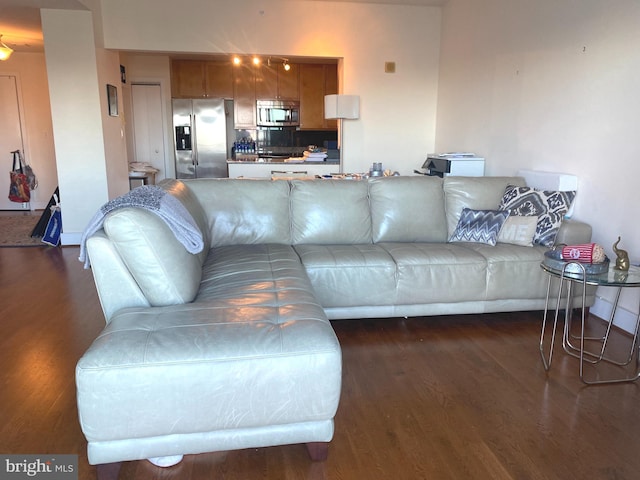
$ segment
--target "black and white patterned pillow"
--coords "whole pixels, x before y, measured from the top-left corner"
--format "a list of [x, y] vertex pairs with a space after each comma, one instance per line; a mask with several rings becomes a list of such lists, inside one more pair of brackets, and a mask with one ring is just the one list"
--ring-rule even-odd
[[451, 242], [469, 242], [484, 243], [495, 246], [497, 242], [498, 235], [509, 214], [507, 211], [487, 210], [474, 210], [467, 208], [463, 208], [461, 215], [455, 230], [449, 240]]
[[512, 215], [525, 216], [538, 216], [534, 243], [549, 247], [553, 246], [558, 231], [565, 215], [568, 211], [576, 195], [576, 191], [543, 191], [528, 187], [508, 186], [497, 209], [507, 211]]

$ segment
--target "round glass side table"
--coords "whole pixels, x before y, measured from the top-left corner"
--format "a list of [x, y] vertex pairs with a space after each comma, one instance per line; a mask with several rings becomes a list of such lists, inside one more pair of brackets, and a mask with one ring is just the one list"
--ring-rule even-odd
[[[612, 265], [602, 272], [590, 272], [590, 264], [585, 264], [575, 261], [557, 261], [546, 257], [540, 266], [548, 275], [548, 283], [540, 343], [540, 351], [545, 371], [550, 370], [559, 314], [562, 309], [563, 289], [566, 286], [562, 344], [564, 351], [580, 360], [579, 370], [580, 378], [587, 385], [610, 383], [629, 382], [640, 379], [640, 361], [638, 347], [638, 335], [640, 320], [640, 310], [636, 317], [635, 327], [627, 357], [620, 361], [606, 356], [607, 347], [622, 288], [640, 287], [640, 267], [633, 266], [627, 271], [616, 270]], [[616, 289], [615, 298], [609, 319], [606, 319], [606, 331], [602, 337], [585, 337], [586, 297], [587, 286], [597, 286], [612, 287]], [[622, 368], [627, 366], [635, 359], [635, 368], [633, 374], [629, 376], [627, 369], [623, 369], [627, 375], [618, 377], [599, 379], [587, 379], [584, 374], [585, 363], [596, 365], [602, 361]], [[552, 280], [559, 279], [551, 339], [548, 354], [545, 353], [545, 338]], [[577, 306], [580, 310], [581, 323], [580, 334], [575, 336], [571, 332], [571, 311]], [[582, 286], [581, 301], [576, 302], [574, 291], [577, 285]], [[596, 345], [596, 350], [586, 348], [587, 343]]]

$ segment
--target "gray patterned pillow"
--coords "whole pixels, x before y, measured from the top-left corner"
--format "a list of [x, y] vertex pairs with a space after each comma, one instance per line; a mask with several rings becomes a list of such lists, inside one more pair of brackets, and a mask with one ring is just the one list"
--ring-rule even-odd
[[469, 242], [484, 243], [495, 246], [497, 242], [498, 235], [509, 214], [507, 211], [487, 210], [474, 210], [464, 207], [455, 230], [449, 240], [451, 242]]
[[528, 216], [538, 216], [534, 243], [549, 247], [553, 246], [558, 231], [565, 215], [568, 211], [576, 195], [576, 191], [543, 191], [528, 187], [507, 186], [498, 209], [508, 211], [511, 215]]

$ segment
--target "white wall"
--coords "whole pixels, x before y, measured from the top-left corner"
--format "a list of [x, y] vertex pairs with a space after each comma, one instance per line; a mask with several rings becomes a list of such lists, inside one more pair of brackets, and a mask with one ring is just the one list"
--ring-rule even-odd
[[[167, 0], [112, 0], [103, 3], [102, 12], [105, 47], [122, 50], [210, 53], [249, 53], [294, 56], [343, 57], [342, 93], [361, 95], [361, 119], [344, 122], [344, 149], [345, 171], [366, 172], [373, 161], [381, 161], [388, 167], [406, 174], [422, 164], [427, 153], [434, 149], [440, 25], [440, 8], [425, 7], [316, 1], [273, 0], [267, 3], [256, 0], [240, 0], [232, 2], [212, 2], [208, 0], [194, 0], [175, 9], [175, 3]], [[384, 74], [384, 61], [396, 61], [397, 74]]]
[[[100, 48], [96, 48], [96, 59], [97, 63], [101, 113], [104, 138], [104, 148], [107, 179], [108, 195], [110, 199], [124, 194], [129, 191], [128, 166], [128, 157], [126, 147], [125, 125], [127, 116], [124, 107], [124, 97], [120, 74], [120, 63], [118, 53]], [[110, 116], [108, 107], [107, 84], [115, 86], [118, 97], [118, 116]]]
[[[423, 162], [426, 153], [434, 150], [436, 102], [441, 10], [436, 7], [426, 7], [295, 0], [272, 0], [266, 5], [257, 0], [240, 0], [232, 2], [211, 2], [207, 0], [192, 0], [187, 6], [166, 0], [82, 0], [89, 9], [80, 11], [41, 9], [58, 179], [63, 203], [63, 245], [78, 243], [82, 232], [93, 215], [104, 202], [129, 190], [126, 169], [127, 145], [122, 133], [128, 107], [116, 118], [106, 116], [106, 83], [117, 85], [122, 108], [128, 104], [128, 86], [119, 83], [119, 51], [202, 53], [254, 53], [268, 55], [343, 57], [341, 92], [361, 95], [361, 119], [345, 122], [344, 135], [345, 171], [365, 172], [373, 161], [382, 161], [386, 167], [408, 174]], [[147, 70], [134, 62], [130, 68], [132, 81], [160, 81], [169, 103], [168, 69], [159, 72], [156, 65]], [[397, 74], [384, 74], [385, 61], [397, 62]]]
[[59, 186], [61, 195], [63, 231], [61, 241], [63, 245], [79, 244], [82, 232], [99, 207], [111, 198], [128, 192], [128, 170], [122, 117], [108, 117], [106, 84], [120, 85], [118, 53], [95, 47], [92, 12], [86, 11], [42, 9], [41, 14], [50, 99]]
[[[613, 2], [593, 0], [449, 0], [443, 10], [436, 144], [437, 151], [470, 150], [487, 157], [486, 170], [489, 175], [511, 175], [521, 168], [577, 174], [579, 181], [574, 217], [593, 225], [593, 240], [604, 246], [610, 258], [614, 258], [611, 247], [619, 234], [633, 261], [640, 262], [640, 224], [636, 219], [636, 208], [640, 200], [637, 183], [640, 176], [640, 138], [638, 131], [640, 104], [640, 3], [635, 0], [617, 0]], [[631, 289], [621, 298], [625, 308], [637, 313], [637, 293]], [[612, 292], [600, 288], [598, 294], [610, 300]]]
[[78, 11], [42, 9], [41, 14], [50, 97], [58, 175], [62, 205], [63, 243], [79, 243], [79, 237], [100, 204], [108, 201], [105, 159], [99, 88], [91, 12]]
[[[33, 168], [38, 180], [39, 186], [32, 193], [30, 206], [34, 209], [44, 209], [58, 184], [53, 138], [53, 134], [44, 54], [40, 53], [25, 53], [15, 52], [9, 61], [0, 62], [0, 73], [16, 75], [21, 95], [25, 128], [23, 135], [25, 146], [24, 154], [27, 161]], [[4, 172], [10, 169], [11, 155], [7, 152], [0, 152]]]

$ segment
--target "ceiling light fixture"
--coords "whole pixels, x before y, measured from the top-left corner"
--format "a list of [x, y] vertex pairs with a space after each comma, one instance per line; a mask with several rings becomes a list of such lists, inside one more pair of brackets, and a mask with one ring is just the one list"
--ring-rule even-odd
[[13, 52], [13, 49], [12, 49], [2, 42], [2, 36], [0, 33], [0, 61], [4, 61], [9, 59]]
[[[268, 67], [271, 67], [274, 59], [281, 60], [283, 68], [287, 72], [291, 70], [291, 66], [288, 59], [283, 57], [274, 57], [270, 56], [266, 58], [266, 63]], [[251, 59], [251, 61], [255, 67], [259, 66], [262, 62], [261, 58], [255, 54]], [[242, 64], [242, 58], [238, 55], [234, 55], [232, 60], [233, 64], [237, 66]]]
[[[287, 72], [291, 70], [291, 66], [288, 62], [288, 59], [283, 57], [277, 57], [276, 55], [275, 59], [277, 59], [282, 60], [282, 64], [283, 68]], [[267, 64], [270, 68], [272, 64], [272, 58], [270, 55], [267, 60]]]

